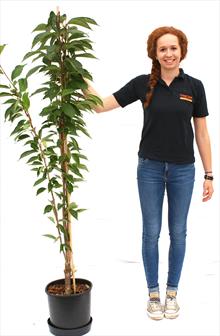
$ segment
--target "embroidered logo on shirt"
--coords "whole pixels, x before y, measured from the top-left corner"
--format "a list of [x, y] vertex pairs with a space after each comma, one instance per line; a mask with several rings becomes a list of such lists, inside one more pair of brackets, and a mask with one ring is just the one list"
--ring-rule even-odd
[[180, 99], [183, 100], [187, 101], [192, 102], [192, 96], [184, 94], [181, 94], [180, 92]]

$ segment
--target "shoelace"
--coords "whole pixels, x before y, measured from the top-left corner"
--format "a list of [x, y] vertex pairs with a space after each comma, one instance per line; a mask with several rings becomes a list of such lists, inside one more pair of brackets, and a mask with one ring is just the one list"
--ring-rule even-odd
[[167, 305], [170, 305], [175, 306], [176, 304], [176, 297], [172, 296], [167, 296], [166, 300], [167, 298]]
[[156, 310], [160, 310], [161, 308], [161, 303], [159, 299], [157, 298], [151, 298], [149, 302], [152, 308], [152, 309]]

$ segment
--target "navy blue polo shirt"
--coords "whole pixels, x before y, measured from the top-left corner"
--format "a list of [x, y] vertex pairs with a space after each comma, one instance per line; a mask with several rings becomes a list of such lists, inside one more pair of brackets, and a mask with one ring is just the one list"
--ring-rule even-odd
[[208, 112], [205, 92], [204, 87], [201, 81], [186, 74], [181, 68], [179, 74], [169, 86], [160, 78], [157, 83], [154, 89], [152, 100], [149, 106], [145, 110], [144, 105], [145, 99], [148, 88], [148, 82], [151, 75], [141, 75], [136, 77], [131, 80], [123, 87], [113, 94], [120, 106], [124, 107], [138, 100], [142, 103], [144, 114], [144, 121], [138, 155], [142, 158], [182, 164], [191, 163], [195, 161], [193, 145], [194, 136], [191, 121], [192, 117], [198, 118], [207, 116]]

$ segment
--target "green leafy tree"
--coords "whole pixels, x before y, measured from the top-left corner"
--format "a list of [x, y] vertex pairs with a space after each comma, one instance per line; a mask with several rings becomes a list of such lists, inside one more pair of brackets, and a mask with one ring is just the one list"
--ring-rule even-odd
[[[56, 235], [50, 234], [44, 235], [59, 243], [60, 251], [64, 256], [65, 264], [64, 272], [65, 276], [65, 294], [76, 293], [75, 270], [73, 259], [71, 225], [72, 218], [78, 219], [79, 214], [86, 209], [80, 209], [76, 203], [71, 200], [71, 196], [79, 182], [83, 181], [83, 171], [87, 170], [85, 163], [87, 157], [83, 154], [77, 140], [82, 133], [89, 136], [84, 119], [84, 112], [92, 112], [96, 105], [102, 105], [102, 101], [98, 97], [91, 94], [84, 95], [83, 91], [88, 87], [85, 79], [92, 80], [92, 76], [83, 66], [79, 59], [84, 57], [96, 58], [91, 52], [92, 44], [87, 32], [93, 25], [98, 25], [93, 19], [86, 17], [71, 18], [68, 22], [65, 14], [51, 12], [47, 23], [41, 23], [33, 31], [36, 35], [33, 40], [31, 51], [24, 56], [22, 63], [16, 66], [9, 77], [0, 64], [0, 73], [8, 82], [0, 85], [0, 97], [6, 97], [5, 120], [15, 125], [11, 134], [17, 142], [23, 142], [25, 150], [20, 157], [27, 159], [27, 163], [36, 174], [37, 178], [34, 184], [37, 188], [36, 195], [47, 192], [49, 197], [48, 204], [45, 205], [44, 212], [54, 224], [57, 231]], [[39, 129], [34, 125], [31, 113], [31, 98], [37, 94], [42, 95], [46, 105], [39, 111], [41, 122]], [[44, 81], [34, 92], [30, 93], [28, 82], [33, 74], [43, 76]], [[23, 75], [29, 64], [37, 61], [37, 66], [32, 67]], [[5, 45], [0, 45], [0, 53], [4, 50]]]

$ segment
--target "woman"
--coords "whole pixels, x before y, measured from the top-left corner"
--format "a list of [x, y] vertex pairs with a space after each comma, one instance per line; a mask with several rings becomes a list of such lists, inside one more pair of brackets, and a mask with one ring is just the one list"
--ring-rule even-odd
[[[205, 92], [201, 81], [185, 74], [179, 63], [186, 57], [188, 41], [184, 33], [173, 27], [161, 27], [154, 30], [148, 37], [147, 46], [148, 55], [152, 60], [151, 74], [138, 76], [130, 81], [119, 90], [106, 98], [102, 98], [103, 106], [96, 107], [96, 112], [108, 111], [118, 107], [123, 107], [134, 102], [139, 99], [142, 103], [144, 112], [144, 122], [138, 155], [139, 159], [137, 172], [138, 186], [143, 222], [142, 254], [149, 294], [147, 309], [148, 316], [153, 319], [159, 320], [163, 318], [176, 318], [179, 314], [179, 306], [176, 299], [179, 282], [184, 259], [187, 227], [187, 217], [193, 191], [195, 171], [194, 163], [193, 134], [191, 120], [193, 116], [196, 141], [204, 168], [203, 201], [205, 202], [211, 199], [213, 191], [212, 179], [213, 181], [210, 142], [206, 122], [206, 117], [208, 113]], [[170, 240], [169, 255], [169, 266], [164, 310], [161, 304], [158, 277], [158, 264], [159, 260], [158, 243], [161, 227], [163, 202], [165, 189], [167, 193], [168, 205], [168, 219]], [[88, 92], [98, 95], [88, 81]]]

